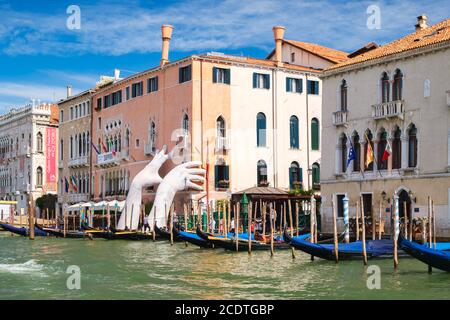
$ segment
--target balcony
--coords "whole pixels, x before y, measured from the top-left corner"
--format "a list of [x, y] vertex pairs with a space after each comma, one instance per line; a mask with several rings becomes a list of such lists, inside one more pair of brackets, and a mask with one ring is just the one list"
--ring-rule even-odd
[[216, 137], [215, 146], [215, 150], [216, 152], [225, 151], [230, 149], [230, 142], [228, 137]]
[[87, 155], [83, 156], [80, 156], [69, 160], [69, 167], [81, 167], [88, 166], [89, 162], [89, 156]]
[[68, 197], [68, 202], [71, 203], [76, 203], [85, 202], [89, 201], [89, 194], [69, 194]]
[[348, 111], [335, 111], [337, 112], [333, 112], [333, 125], [336, 126], [346, 126], [348, 123]]
[[401, 100], [396, 100], [398, 101], [393, 101], [379, 104], [375, 105], [372, 106], [372, 116], [375, 120], [382, 119], [394, 118], [399, 117], [397, 118], [403, 119], [404, 106], [404, 102]]
[[114, 152], [106, 152], [108, 153], [104, 153], [97, 155], [97, 165], [101, 167], [107, 167], [116, 166], [120, 164], [121, 153]]
[[156, 151], [156, 147], [154, 143], [155, 142], [150, 141], [144, 145], [144, 151], [145, 155], [147, 155], [154, 156]]

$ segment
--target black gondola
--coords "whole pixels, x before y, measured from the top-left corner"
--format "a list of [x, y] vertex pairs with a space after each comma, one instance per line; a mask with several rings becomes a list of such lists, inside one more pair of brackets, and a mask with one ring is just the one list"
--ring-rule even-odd
[[[158, 228], [155, 224], [155, 231], [157, 236], [164, 240], [169, 240], [170, 242], [171, 236], [170, 232], [164, 229]], [[175, 225], [173, 228], [173, 241], [177, 242], [181, 242], [182, 240], [178, 238], [176, 234], [175, 233]]]
[[184, 241], [193, 244], [202, 248], [214, 248], [214, 246], [212, 243], [205, 240], [198, 236], [196, 233], [192, 232], [188, 232], [179, 230], [175, 228], [174, 229], [174, 235], [175, 235], [182, 241]]
[[82, 231], [73, 230], [64, 232], [63, 230], [51, 228], [47, 228], [42, 226], [38, 224], [35, 224], [36, 228], [53, 236], [64, 238], [76, 238], [78, 239], [83, 238], [87, 238], [92, 239], [92, 234], [86, 233]]

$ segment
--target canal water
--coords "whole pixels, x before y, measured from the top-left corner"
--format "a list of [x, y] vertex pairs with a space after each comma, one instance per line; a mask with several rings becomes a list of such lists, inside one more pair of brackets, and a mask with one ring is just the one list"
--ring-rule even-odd
[[[381, 288], [369, 290], [367, 286], [368, 274], [361, 261], [335, 263], [317, 259], [312, 263], [308, 255], [296, 251], [296, 260], [292, 259], [290, 251], [278, 251], [272, 259], [269, 252], [254, 252], [250, 257], [246, 252], [232, 253], [221, 250], [207, 250], [178, 243], [173, 246], [165, 242], [139, 242], [71, 239], [39, 238], [33, 241], [17, 236], [11, 236], [6, 232], [0, 232], [0, 299], [230, 299], [417, 299], [450, 299], [450, 274], [436, 270], [432, 275], [427, 273], [427, 266], [413, 259], [401, 258], [398, 272], [393, 271], [392, 260], [369, 261], [369, 265], [376, 264], [381, 270]], [[69, 290], [66, 283], [70, 274], [65, 272], [72, 265], [79, 266], [81, 273], [81, 289]]]

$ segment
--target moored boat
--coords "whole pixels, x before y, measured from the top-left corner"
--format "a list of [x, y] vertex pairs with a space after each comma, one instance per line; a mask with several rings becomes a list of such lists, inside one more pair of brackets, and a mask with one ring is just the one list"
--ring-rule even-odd
[[[13, 225], [5, 223], [1, 224], [0, 223], [0, 227], [4, 229], [6, 231], [23, 236], [29, 236], [29, 228], [23, 227], [17, 227]], [[36, 226], [35, 228], [35, 236], [48, 236], [48, 233], [39, 229]]]
[[413, 257], [432, 267], [445, 271], [450, 272], [450, 251], [446, 250], [439, 250], [430, 248], [426, 245], [422, 245], [417, 243], [412, 242], [400, 236], [399, 239], [399, 244], [402, 249], [407, 253]]
[[175, 235], [182, 241], [184, 241], [193, 244], [202, 248], [214, 248], [214, 246], [212, 243], [205, 240], [200, 237], [194, 232], [192, 232], [182, 231], [175, 228], [174, 231], [174, 235]]
[[64, 232], [64, 230], [51, 228], [47, 228], [40, 225], [36, 224], [36, 228], [53, 236], [64, 238], [88, 238], [92, 239], [92, 235], [91, 234], [76, 230], [72, 230]]

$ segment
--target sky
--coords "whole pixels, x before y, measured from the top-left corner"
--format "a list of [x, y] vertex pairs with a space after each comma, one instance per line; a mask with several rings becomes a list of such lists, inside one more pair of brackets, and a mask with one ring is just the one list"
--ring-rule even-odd
[[[286, 26], [285, 38], [316, 43], [348, 52], [352, 52], [371, 41], [384, 44], [414, 31], [417, 16], [426, 13], [431, 25], [450, 17], [450, 1], [446, 0], [385, 0], [381, 1], [333, 0], [228, 0], [222, 1], [208, 0], [160, 1], [144, 0], [112, 1], [56, 0], [10, 1], [0, 0], [0, 113], [4, 113], [12, 107], [26, 105], [32, 98], [47, 102], [54, 102], [65, 97], [67, 85], [72, 85], [76, 94], [94, 86], [100, 75], [113, 75], [115, 69], [121, 70], [121, 78], [159, 65], [161, 45], [161, 24], [171, 24], [175, 27], [170, 46], [170, 60], [176, 60], [189, 55], [212, 51], [263, 58], [274, 48], [272, 28], [275, 24]], [[375, 6], [380, 9], [380, 28], [369, 28], [367, 22], [373, 14], [369, 9]], [[76, 5], [80, 10], [79, 29], [68, 28], [67, 21], [73, 22], [73, 11], [66, 12], [71, 5]]]

